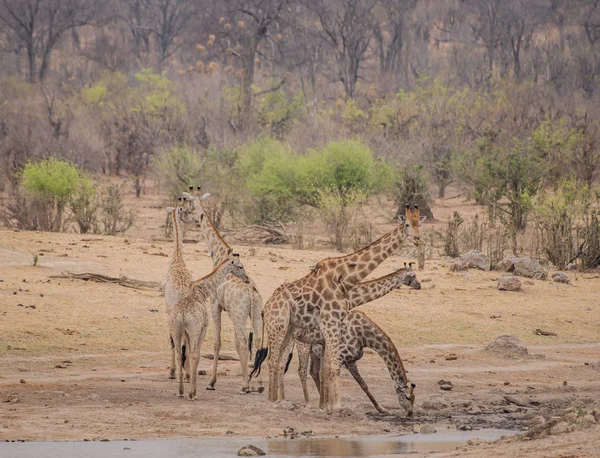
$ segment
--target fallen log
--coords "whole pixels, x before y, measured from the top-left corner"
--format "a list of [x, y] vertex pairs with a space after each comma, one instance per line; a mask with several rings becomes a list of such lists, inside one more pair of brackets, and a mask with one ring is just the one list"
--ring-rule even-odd
[[92, 273], [74, 273], [65, 271], [58, 275], [53, 275], [49, 278], [60, 278], [77, 279], [87, 281], [92, 281], [100, 283], [111, 283], [118, 284], [121, 286], [136, 289], [161, 289], [161, 283], [153, 281], [146, 281], [128, 278], [124, 275], [120, 275], [119, 277], [110, 277], [102, 274]]

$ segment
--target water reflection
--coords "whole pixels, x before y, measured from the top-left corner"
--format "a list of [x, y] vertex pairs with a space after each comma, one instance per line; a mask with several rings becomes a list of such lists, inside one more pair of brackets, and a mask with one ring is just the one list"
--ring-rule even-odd
[[341, 438], [320, 438], [322, 439], [292, 440], [273, 440], [268, 443], [268, 448], [269, 454], [275, 454], [299, 456], [309, 456], [322, 457], [326, 456], [337, 457], [363, 457], [377, 455], [403, 454], [409, 452], [409, 444], [392, 440], [347, 439]]

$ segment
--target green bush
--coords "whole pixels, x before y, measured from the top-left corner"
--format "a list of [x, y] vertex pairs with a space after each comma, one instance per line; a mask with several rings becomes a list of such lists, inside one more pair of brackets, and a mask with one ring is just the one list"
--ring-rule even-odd
[[73, 197], [77, 194], [93, 193], [93, 186], [91, 178], [75, 165], [68, 161], [55, 158], [50, 158], [37, 162], [28, 162], [23, 171], [21, 179], [21, 184], [25, 190], [27, 195], [41, 203], [38, 219], [37, 229], [57, 231], [62, 231], [65, 222], [64, 212]]
[[200, 179], [200, 173], [203, 163], [199, 152], [196, 150], [186, 145], [177, 145], [170, 148], [161, 150], [152, 160], [153, 167], [157, 174], [161, 184], [167, 190], [170, 200], [175, 200], [189, 185], [198, 183]]

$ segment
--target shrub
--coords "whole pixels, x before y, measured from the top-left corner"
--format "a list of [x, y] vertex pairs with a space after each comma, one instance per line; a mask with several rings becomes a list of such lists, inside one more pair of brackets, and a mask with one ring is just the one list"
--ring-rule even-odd
[[459, 240], [459, 227], [464, 221], [463, 219], [457, 211], [454, 211], [453, 218], [448, 222], [444, 238], [444, 255], [454, 258], [458, 257], [460, 255]]
[[428, 180], [423, 165], [411, 165], [399, 171], [396, 176], [392, 190], [393, 194], [392, 196], [398, 208], [398, 213], [402, 213], [406, 203], [415, 204], [419, 206], [421, 214], [431, 219], [434, 219], [430, 209], [431, 198], [428, 192]]
[[36, 222], [31, 229], [62, 231], [64, 223], [64, 211], [74, 195], [85, 190], [93, 189], [91, 179], [75, 165], [68, 161], [55, 158], [49, 158], [38, 162], [31, 162], [27, 163], [22, 173], [21, 184], [28, 195], [37, 200], [32, 205], [37, 208]]
[[355, 227], [362, 205], [366, 200], [365, 194], [359, 190], [355, 190], [348, 192], [343, 196], [335, 189], [327, 189], [329, 190], [318, 191], [318, 211], [325, 222], [329, 233], [331, 242], [337, 251], [345, 251], [348, 246], [348, 237], [356, 228]]
[[152, 164], [157, 174], [161, 184], [166, 190], [170, 199], [175, 200], [182, 192], [186, 190], [190, 184], [197, 184], [200, 180], [200, 171], [202, 167], [202, 161], [200, 152], [186, 145], [177, 145], [169, 148], [163, 149], [152, 159]]
[[100, 200], [100, 205], [102, 209], [103, 215], [102, 221], [105, 235], [114, 235], [118, 233], [123, 233], [133, 225], [135, 215], [132, 210], [127, 211], [124, 207], [122, 200], [121, 191], [124, 185], [113, 184], [109, 184], [102, 190]]

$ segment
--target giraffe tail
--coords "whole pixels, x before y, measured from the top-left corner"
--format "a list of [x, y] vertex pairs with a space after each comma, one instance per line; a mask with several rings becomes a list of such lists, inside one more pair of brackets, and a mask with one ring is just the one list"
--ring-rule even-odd
[[248, 350], [251, 357], [252, 352], [253, 338], [254, 333], [251, 331], [249, 332], [248, 343]]
[[[251, 381], [252, 377], [260, 375], [261, 369], [262, 364], [266, 359], [268, 355], [268, 345], [265, 345], [264, 334], [264, 324], [262, 330], [262, 343], [265, 347], [257, 349], [253, 369], [248, 377]], [[264, 312], [261, 312], [262, 317], [264, 318]]]
[[292, 351], [289, 353], [287, 361], [285, 366], [284, 373], [284, 374], [287, 373], [288, 370], [293, 356], [293, 348]]

